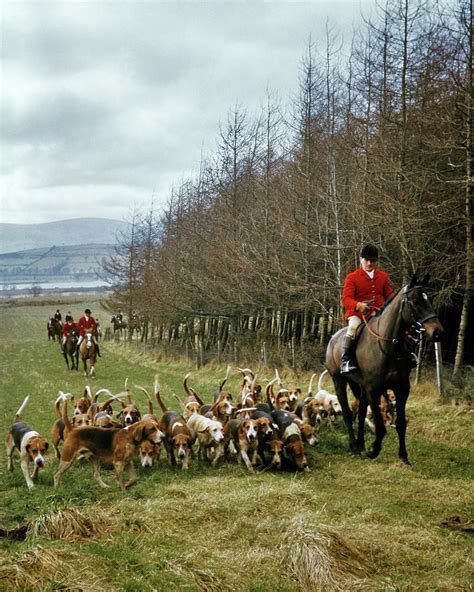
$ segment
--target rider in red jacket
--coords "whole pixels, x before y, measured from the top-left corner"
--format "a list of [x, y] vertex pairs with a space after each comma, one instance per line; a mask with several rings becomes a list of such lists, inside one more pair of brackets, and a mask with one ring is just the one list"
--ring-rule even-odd
[[75, 328], [77, 331], [77, 326], [73, 319], [71, 315], [67, 314], [65, 320], [65, 322], [62, 329], [62, 345], [63, 349], [68, 337]]
[[347, 373], [357, 370], [357, 365], [354, 358], [356, 332], [364, 317], [369, 317], [376, 312], [393, 293], [392, 287], [387, 274], [377, 268], [378, 254], [377, 248], [371, 244], [367, 244], [360, 250], [360, 267], [355, 271], [348, 274], [345, 281], [342, 294], [342, 303], [345, 309], [345, 318], [348, 322], [347, 332], [344, 340], [341, 359], [341, 373]]
[[77, 347], [79, 349], [81, 343], [87, 332], [92, 332], [92, 337], [98, 356], [101, 357], [99, 346], [97, 340], [97, 325], [95, 319], [92, 317], [90, 308], [85, 308], [85, 314], [79, 320], [76, 327], [80, 330], [80, 335]]

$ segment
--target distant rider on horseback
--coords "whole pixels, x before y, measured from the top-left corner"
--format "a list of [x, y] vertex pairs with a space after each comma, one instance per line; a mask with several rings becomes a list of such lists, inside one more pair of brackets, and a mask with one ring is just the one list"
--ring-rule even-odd
[[79, 351], [80, 345], [87, 332], [91, 332], [92, 337], [97, 353], [98, 357], [101, 357], [99, 346], [97, 339], [97, 324], [94, 318], [91, 314], [91, 310], [89, 308], [85, 308], [85, 314], [79, 320], [77, 326], [80, 332], [80, 336], [77, 345], [77, 351]]
[[73, 320], [72, 316], [69, 314], [67, 314], [65, 320], [62, 331], [62, 340], [61, 344], [63, 350], [68, 337], [70, 336], [73, 330], [77, 330], [78, 329], [77, 325]]
[[56, 314], [55, 312], [54, 318], [56, 321], [61, 322], [62, 320], [62, 316], [59, 309], [57, 309]]
[[345, 280], [342, 295], [342, 304], [345, 309], [345, 319], [349, 322], [342, 349], [340, 373], [344, 374], [358, 370], [354, 355], [357, 330], [364, 318], [376, 314], [377, 311], [394, 292], [387, 274], [377, 268], [378, 256], [378, 249], [373, 244], [367, 244], [362, 247], [359, 258], [360, 266], [357, 270], [348, 274]]

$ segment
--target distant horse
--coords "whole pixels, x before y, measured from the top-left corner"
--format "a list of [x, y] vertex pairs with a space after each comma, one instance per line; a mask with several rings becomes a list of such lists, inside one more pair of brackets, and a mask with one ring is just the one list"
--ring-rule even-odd
[[113, 325], [114, 337], [114, 338], [118, 340], [125, 332], [127, 328], [127, 323], [119, 318], [115, 315], [111, 317], [111, 324]]
[[[70, 334], [67, 338], [62, 350], [63, 355], [65, 359], [67, 366], [71, 368], [71, 370], [78, 370], [78, 359], [79, 353], [77, 350], [77, 343], [79, 338], [77, 330], [73, 329]], [[69, 358], [71, 362], [71, 367], [69, 364]]]
[[142, 333], [141, 332], [141, 324], [139, 316], [136, 314], [132, 314], [132, 315], [129, 319], [128, 326], [130, 339], [133, 338], [133, 334], [136, 330], [137, 334], [137, 340], [138, 338], [138, 334]]
[[48, 320], [47, 325], [48, 340], [52, 340], [54, 341], [57, 339], [59, 342], [61, 340], [62, 328], [62, 323], [53, 317]]
[[[96, 375], [95, 370], [95, 363], [96, 359], [95, 352], [95, 344], [94, 344], [92, 332], [87, 331], [83, 340], [80, 345], [79, 352], [83, 363], [84, 369], [84, 376], [90, 376], [95, 378]], [[89, 360], [90, 368], [88, 372], [87, 360]]]
[[[342, 329], [332, 336], [327, 348], [325, 365], [333, 380], [337, 396], [341, 405], [345, 424], [349, 434], [349, 446], [353, 454], [360, 454], [364, 449], [364, 428], [368, 404], [374, 413], [375, 439], [367, 454], [368, 458], [376, 458], [380, 452], [386, 430], [380, 411], [380, 399], [383, 392], [390, 388], [395, 393], [397, 409], [396, 426], [399, 442], [398, 456], [405, 464], [409, 464], [405, 441], [406, 425], [405, 409], [410, 389], [409, 375], [411, 368], [411, 355], [406, 343], [407, 336], [413, 328], [419, 332], [425, 332], [433, 341], [439, 341], [444, 332], [425, 290], [429, 278], [426, 275], [420, 284], [414, 274], [411, 282], [385, 303], [379, 314], [366, 321], [366, 325], [359, 334], [356, 352], [358, 370], [347, 374], [340, 374], [341, 351], [346, 329]], [[348, 404], [346, 388], [348, 383], [359, 404], [357, 438], [355, 437], [351, 410]]]

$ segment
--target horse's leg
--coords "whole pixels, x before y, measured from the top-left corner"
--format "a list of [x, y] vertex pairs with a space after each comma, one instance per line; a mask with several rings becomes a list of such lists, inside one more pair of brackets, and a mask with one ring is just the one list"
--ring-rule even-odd
[[87, 377], [88, 375], [87, 362], [87, 358], [82, 357], [82, 359], [84, 370], [84, 376]]
[[371, 406], [375, 427], [375, 439], [367, 452], [367, 456], [373, 459], [377, 457], [381, 451], [383, 438], [386, 434], [386, 428], [382, 416], [380, 408], [380, 402], [381, 392], [377, 391], [370, 391], [367, 398]]
[[347, 392], [347, 380], [339, 374], [332, 375], [332, 377], [338, 399], [341, 406], [344, 420], [349, 436], [349, 445], [350, 451], [354, 454], [360, 454], [361, 450], [354, 434], [352, 418], [352, 413], [348, 403]]
[[91, 355], [89, 359], [90, 363], [90, 376], [95, 377], [95, 355]]
[[63, 351], [63, 356], [65, 360], [67, 366], [69, 369], [69, 362], [67, 353], [64, 349]]
[[399, 457], [405, 464], [410, 465], [406, 448], [405, 438], [406, 430], [406, 425], [407, 425], [405, 412], [406, 404], [409, 394], [410, 387], [409, 383], [401, 385], [397, 388], [394, 391], [396, 398], [396, 419], [395, 423], [399, 441]]
[[[349, 379], [348, 383], [355, 398], [357, 399], [359, 403], [357, 415], [357, 435], [356, 444], [361, 452], [365, 447], [365, 428], [364, 424], [367, 411], [367, 398], [365, 393], [359, 384]], [[352, 412], [351, 415], [352, 418]]]

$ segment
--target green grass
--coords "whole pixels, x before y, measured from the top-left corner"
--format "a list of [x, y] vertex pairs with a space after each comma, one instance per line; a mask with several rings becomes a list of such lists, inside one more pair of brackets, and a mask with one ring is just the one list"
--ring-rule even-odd
[[[311, 474], [263, 471], [252, 475], [232, 461], [215, 468], [192, 461], [188, 473], [167, 466], [163, 453], [158, 466], [147, 472], [138, 468], [139, 482], [124, 494], [118, 490], [112, 472], [104, 467], [101, 473], [112, 489], [103, 491], [91, 477], [91, 467], [85, 462], [76, 464], [65, 474], [58, 491], [52, 487], [52, 475], [57, 463], [52, 452], [35, 488], [28, 492], [17, 461], [13, 474], [6, 471], [5, 453], [0, 454], [1, 494], [1, 529], [8, 530], [28, 526], [28, 535], [22, 542], [0, 537], [0, 589], [14, 590], [226, 591], [276, 592], [350, 590], [466, 590], [472, 587], [472, 535], [466, 531], [472, 527], [472, 415], [468, 406], [451, 407], [440, 400], [429, 380], [412, 389], [407, 409], [409, 420], [407, 442], [412, 468], [399, 465], [395, 430], [389, 430], [381, 455], [375, 460], [352, 459], [347, 452], [347, 438], [341, 424], [333, 431], [321, 428], [319, 447], [309, 451]], [[0, 304], [1, 402], [0, 411], [1, 429], [4, 434], [26, 393], [31, 396], [22, 418], [48, 438], [54, 419], [54, 402], [60, 389], [79, 395], [88, 383], [94, 392], [103, 386], [119, 393], [127, 377], [136, 401], [145, 408], [145, 396], [133, 387], [138, 383], [151, 391], [155, 373], [159, 373], [163, 396], [169, 407], [177, 408], [173, 393], [181, 396], [184, 373], [192, 371], [190, 383], [208, 402], [226, 367], [207, 367], [197, 371], [184, 362], [164, 362], [124, 344], [102, 343], [103, 357], [97, 364], [97, 378], [93, 381], [67, 369], [57, 343], [47, 342], [46, 320], [57, 309], [56, 302], [36, 300]], [[78, 300], [57, 304], [77, 317], [86, 305]], [[105, 326], [109, 316], [97, 301], [87, 303]], [[282, 369], [283, 375], [293, 379], [305, 390], [310, 375], [293, 376]], [[273, 369], [258, 368], [261, 379], [272, 376]], [[239, 377], [231, 376], [228, 387], [235, 393]], [[458, 528], [451, 518], [458, 517]]]

